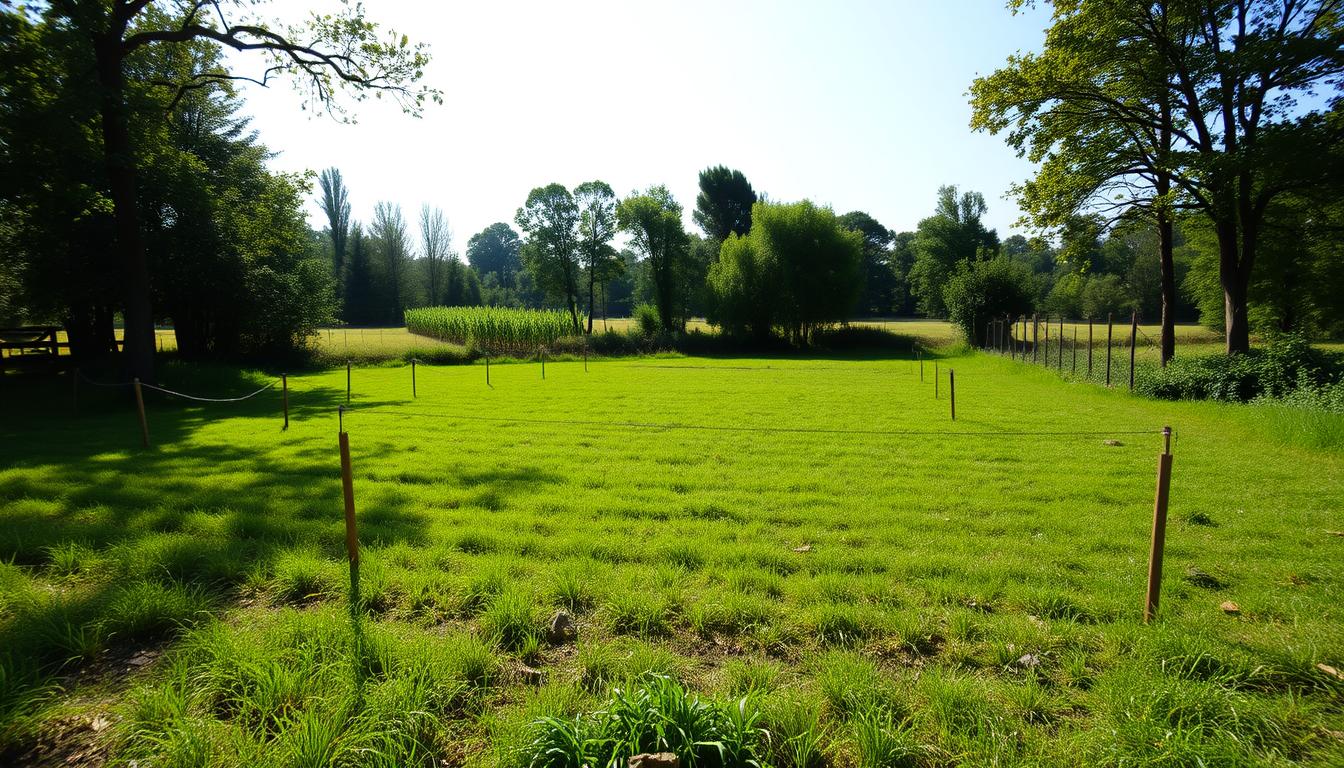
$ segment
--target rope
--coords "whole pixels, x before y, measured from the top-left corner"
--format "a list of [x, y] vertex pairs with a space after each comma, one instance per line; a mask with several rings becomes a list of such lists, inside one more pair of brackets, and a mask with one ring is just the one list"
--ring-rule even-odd
[[962, 431], [940, 430], [878, 430], [802, 427], [745, 427], [722, 425], [707, 425], [626, 421], [606, 421], [571, 419], [548, 419], [482, 416], [457, 413], [432, 413], [421, 411], [388, 412], [379, 410], [394, 406], [371, 406], [367, 407], [345, 407], [343, 413], [368, 413], [377, 411], [376, 415], [402, 418], [423, 417], [493, 422], [575, 426], [617, 427], [643, 429], [680, 430], [772, 434], [784, 433], [877, 436], [977, 436], [1010, 437], [1025, 436], [1088, 437], [1121, 435], [1162, 434], [1161, 430], [1075, 431]]
[[185, 394], [142, 382], [142, 387], [158, 391], [173, 396], [192, 401], [212, 403], [227, 403], [243, 401], [254, 397], [275, 386], [276, 381], [272, 381], [259, 389], [247, 395], [234, 398], [209, 398]]
[[105, 383], [96, 381], [90, 378], [81, 371], [77, 370], [78, 376], [86, 382], [94, 386], [108, 388], [126, 387], [131, 386], [130, 382]]

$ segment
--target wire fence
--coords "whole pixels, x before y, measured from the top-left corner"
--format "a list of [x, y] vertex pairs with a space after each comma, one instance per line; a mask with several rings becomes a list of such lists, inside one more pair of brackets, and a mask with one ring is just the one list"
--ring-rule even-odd
[[1155, 359], [1161, 360], [1161, 346], [1140, 328], [1138, 315], [1134, 312], [1126, 322], [1117, 323], [1112, 315], [1103, 322], [1091, 319], [1069, 320], [1062, 316], [1022, 315], [991, 320], [976, 331], [984, 331], [978, 345], [982, 351], [1054, 370], [1068, 378], [1089, 381], [1111, 387], [1125, 387], [1133, 391], [1143, 366]]

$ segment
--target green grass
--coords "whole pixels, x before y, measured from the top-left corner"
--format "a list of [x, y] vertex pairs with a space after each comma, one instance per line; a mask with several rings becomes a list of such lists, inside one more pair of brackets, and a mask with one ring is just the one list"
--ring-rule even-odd
[[[1344, 684], [1316, 666], [1344, 667], [1343, 557], [1341, 455], [1272, 434], [1261, 407], [1148, 401], [984, 354], [938, 360], [957, 371], [957, 422], [910, 359], [792, 359], [631, 359], [572, 363], [492, 365], [489, 388], [481, 366], [420, 366], [415, 400], [407, 367], [356, 368], [347, 415], [363, 554], [355, 610], [343, 551], [336, 406], [344, 402], [345, 370], [290, 376], [291, 429], [282, 432], [278, 392], [238, 404], [201, 407], [149, 397], [150, 450], [142, 449], [129, 403], [111, 392], [82, 393], [81, 417], [69, 416], [66, 383], [10, 378], [0, 446], [0, 763], [12, 762], [46, 733], [93, 740], [122, 765], [556, 765], [661, 745], [703, 765], [754, 759], [773, 766], [980, 765], [1330, 765], [1344, 763]], [[1178, 431], [1161, 620], [1140, 624], [1159, 427]], [[256, 389], [264, 374], [167, 366], [164, 383], [215, 396]], [[558, 608], [576, 614], [578, 643], [551, 646], [545, 626]], [[107, 732], [72, 736], [62, 722], [107, 716]], [[155, 659], [139, 667], [126, 661], [145, 650]], [[1085, 432], [1080, 435], [1007, 435], [1003, 432]]]

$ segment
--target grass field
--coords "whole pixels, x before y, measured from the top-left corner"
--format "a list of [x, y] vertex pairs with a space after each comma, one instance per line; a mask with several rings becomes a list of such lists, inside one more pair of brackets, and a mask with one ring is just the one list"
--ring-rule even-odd
[[[949, 420], [945, 377], [935, 400], [932, 370], [903, 359], [630, 359], [591, 363], [522, 364], [474, 366], [420, 367], [414, 400], [408, 367], [355, 369], [349, 431], [363, 556], [358, 594], [351, 597], [343, 551], [336, 406], [344, 401], [344, 370], [290, 377], [291, 428], [282, 432], [278, 392], [240, 404], [201, 406], [151, 399], [148, 419], [155, 447], [144, 450], [125, 398], [95, 392], [72, 419], [64, 387], [15, 381], [0, 447], [0, 764], [33, 755], [109, 754], [116, 765], [600, 765], [620, 737], [633, 749], [707, 734], [728, 751], [682, 746], [702, 766], [753, 760], [777, 766], [977, 765], [1344, 765], [1344, 546], [1342, 456], [1296, 446], [1271, 408], [1144, 401], [988, 355], [940, 359], [956, 370], [957, 422]], [[1140, 619], [1161, 425], [1176, 427], [1175, 464], [1161, 620], [1145, 628]], [[266, 376], [177, 366], [162, 373], [168, 384], [211, 397], [252, 390]], [[549, 642], [546, 623], [559, 608], [576, 616], [577, 640]]]

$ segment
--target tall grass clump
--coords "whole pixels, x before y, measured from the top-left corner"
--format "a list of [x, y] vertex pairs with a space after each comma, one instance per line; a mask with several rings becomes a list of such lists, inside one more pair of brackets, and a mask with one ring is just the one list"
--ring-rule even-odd
[[485, 349], [496, 354], [530, 354], [540, 346], [549, 345], [566, 336], [576, 334], [571, 319], [567, 313], [555, 310], [539, 310], [492, 307], [428, 307], [407, 310], [405, 314], [406, 328], [413, 333], [447, 341]]

